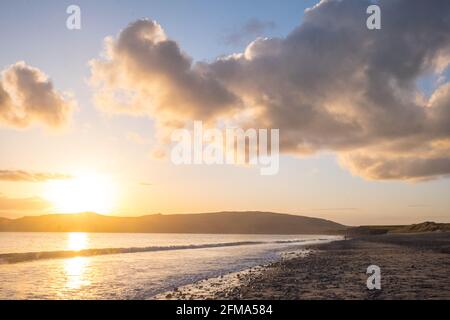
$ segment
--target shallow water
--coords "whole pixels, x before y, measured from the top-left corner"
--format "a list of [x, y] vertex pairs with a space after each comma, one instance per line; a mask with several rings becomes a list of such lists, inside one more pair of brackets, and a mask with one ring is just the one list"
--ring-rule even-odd
[[[329, 241], [337, 238], [332, 236], [297, 235], [293, 236], [257, 235], [142, 234], [58, 233], [0, 233], [0, 257], [6, 254], [14, 256], [32, 253], [33, 259], [25, 262], [0, 264], [0, 299], [147, 299], [158, 293], [203, 279], [240, 270], [277, 260], [281, 252], [298, 248], [306, 244]], [[74, 256], [69, 258], [60, 258], [60, 254], [71, 250]], [[119, 253], [104, 255], [108, 248], [115, 248]], [[50, 259], [41, 253], [51, 252]]]

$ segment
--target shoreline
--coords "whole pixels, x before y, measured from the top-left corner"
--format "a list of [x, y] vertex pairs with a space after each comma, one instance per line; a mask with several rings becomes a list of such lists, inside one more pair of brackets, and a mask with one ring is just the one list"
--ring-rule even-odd
[[294, 251], [290, 251], [282, 254], [279, 261], [253, 267], [243, 270], [226, 274], [221, 276], [204, 279], [196, 282], [178, 287], [173, 290], [160, 293], [150, 298], [150, 300], [195, 300], [204, 299], [208, 300], [215, 299], [235, 299], [231, 293], [236, 293], [237, 288], [255, 277], [263, 275], [271, 266], [281, 261], [297, 258], [303, 258], [315, 251], [311, 249], [300, 249], [300, 248]]
[[[208, 279], [178, 288], [173, 291], [158, 294], [150, 299], [199, 300], [268, 300], [272, 299], [293, 300], [339, 299], [406, 299], [450, 299], [450, 232], [441, 233], [407, 234], [391, 234], [379, 236], [360, 237], [347, 240], [340, 240], [324, 244], [305, 246], [304, 250], [282, 257], [280, 261], [215, 278]], [[366, 272], [369, 265], [378, 265], [381, 269], [381, 290], [368, 290], [366, 284], [368, 276]]]

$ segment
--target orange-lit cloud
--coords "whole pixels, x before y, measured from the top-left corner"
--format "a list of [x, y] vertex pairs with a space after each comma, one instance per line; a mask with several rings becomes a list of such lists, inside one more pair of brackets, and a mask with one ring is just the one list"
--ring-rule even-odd
[[30, 66], [22, 61], [10, 66], [1, 72], [0, 81], [0, 126], [5, 126], [15, 128], [26, 128], [35, 124], [40, 124], [50, 128], [59, 128], [65, 125], [69, 120], [72, 111], [76, 105], [75, 100], [67, 94], [64, 94], [54, 89], [53, 85], [45, 73], [38, 69]]
[[382, 30], [372, 31], [366, 28], [366, 10], [371, 1], [365, 0], [325, 1], [306, 11], [302, 23], [284, 38], [256, 39], [243, 52], [220, 58], [210, 63], [202, 62], [195, 63], [181, 50], [176, 42], [167, 38], [161, 26], [154, 21], [140, 20], [129, 25], [115, 38], [106, 39], [105, 57], [91, 61], [92, 85], [96, 88], [95, 103], [104, 110], [150, 116], [157, 122], [158, 136], [174, 127], [186, 126], [191, 120], [202, 120], [211, 123], [225, 120], [255, 128], [280, 128], [281, 151], [292, 154], [306, 155], [324, 151], [337, 153], [341, 164], [356, 174], [368, 179], [424, 180], [450, 175], [450, 83], [441, 83], [429, 99], [418, 88], [417, 83], [422, 77], [432, 74], [440, 77], [450, 62], [450, 1], [436, 0], [431, 7], [425, 0], [382, 0], [378, 2], [382, 10]]
[[190, 58], [182, 52], [177, 43], [168, 39], [160, 25], [154, 21], [146, 20], [140, 20], [131, 24], [118, 35], [117, 39], [109, 38], [105, 41], [105, 52], [107, 59], [94, 60], [90, 62], [92, 73], [91, 83], [97, 90], [95, 97], [96, 104], [102, 108], [113, 112], [137, 114], [154, 114], [165, 123], [176, 123], [178, 116], [197, 117], [205, 113], [211, 116], [216, 116], [232, 107], [236, 100], [235, 96], [225, 88], [213, 77], [198, 64], [193, 64]]
[[126, 139], [134, 143], [139, 145], [143, 145], [148, 144], [149, 140], [144, 137], [140, 134], [136, 132], [127, 132], [126, 137]]
[[20, 170], [0, 170], [0, 181], [21, 182], [43, 182], [53, 180], [65, 180], [72, 179], [72, 176], [65, 174], [58, 173], [40, 172], [31, 172]]

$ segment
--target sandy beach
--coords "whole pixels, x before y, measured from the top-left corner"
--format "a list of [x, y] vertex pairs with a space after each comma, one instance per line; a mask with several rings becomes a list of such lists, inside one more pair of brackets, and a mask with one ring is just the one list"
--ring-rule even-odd
[[[205, 280], [153, 297], [153, 299], [221, 299], [225, 300], [240, 299], [285, 299], [289, 300], [334, 299], [450, 299], [450, 232], [411, 234], [394, 234], [356, 238], [309, 247], [295, 252], [287, 252], [281, 261], [269, 265], [257, 267], [241, 272]], [[368, 291], [366, 283], [368, 277], [366, 270], [369, 265], [378, 265], [381, 269], [381, 290]]]

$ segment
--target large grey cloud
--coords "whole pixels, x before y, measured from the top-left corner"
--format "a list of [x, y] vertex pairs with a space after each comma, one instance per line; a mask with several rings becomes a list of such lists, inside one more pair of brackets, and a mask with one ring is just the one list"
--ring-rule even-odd
[[35, 124], [40, 124], [50, 128], [58, 128], [63, 126], [67, 123], [76, 104], [75, 100], [67, 94], [57, 91], [45, 73], [38, 69], [30, 66], [23, 62], [19, 62], [10, 66], [1, 72], [0, 81], [0, 126], [4, 126], [16, 128], [25, 128]]
[[324, 151], [337, 153], [341, 164], [356, 174], [371, 179], [389, 179], [418, 180], [450, 175], [450, 84], [443, 82], [428, 99], [418, 88], [418, 80], [425, 76], [442, 74], [450, 62], [450, 2], [445, 0], [382, 0], [378, 2], [382, 11], [382, 30], [372, 31], [366, 28], [366, 9], [372, 2], [365, 0], [330, 0], [321, 2], [305, 13], [302, 23], [284, 38], [257, 39], [246, 48], [245, 52], [207, 63], [203, 62], [193, 63], [174, 41], [167, 38], [160, 26], [155, 22], [143, 20], [134, 23], [121, 32], [117, 38], [109, 38], [107, 42], [106, 58], [92, 61], [92, 83], [99, 91], [96, 97], [98, 106], [147, 114], [156, 119], [162, 129], [183, 125], [194, 118], [211, 122], [228, 119], [244, 126], [280, 128], [281, 147], [284, 152], [304, 155]]

